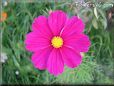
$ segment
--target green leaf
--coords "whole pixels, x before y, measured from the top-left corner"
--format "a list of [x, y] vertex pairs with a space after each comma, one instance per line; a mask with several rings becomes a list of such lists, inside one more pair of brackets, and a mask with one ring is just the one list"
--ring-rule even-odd
[[97, 19], [98, 19], [98, 14], [96, 6], [94, 9], [94, 14]]
[[98, 11], [101, 17], [100, 21], [104, 29], [108, 28], [107, 27], [107, 21], [106, 16], [104, 11], [100, 9], [98, 9]]
[[20, 68], [20, 65], [14, 56], [12, 56], [13, 58], [14, 63], [16, 67]]
[[107, 27], [107, 20], [106, 19], [102, 19], [100, 20], [104, 29], [108, 28]]
[[113, 7], [113, 4], [108, 2], [107, 4], [107, 2], [103, 4], [105, 5], [102, 6], [102, 9], [107, 10], [112, 7]]
[[96, 19], [94, 18], [92, 21], [92, 23], [95, 29], [98, 29], [98, 24]]

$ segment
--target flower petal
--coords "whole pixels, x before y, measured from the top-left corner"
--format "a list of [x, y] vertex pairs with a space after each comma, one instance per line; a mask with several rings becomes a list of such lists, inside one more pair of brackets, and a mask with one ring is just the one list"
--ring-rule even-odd
[[62, 73], [64, 69], [64, 63], [62, 59], [62, 57], [60, 53], [59, 49], [53, 49], [49, 57], [48, 61], [47, 68], [50, 73], [55, 75], [56, 76]]
[[36, 68], [40, 69], [41, 70], [46, 69], [47, 65], [47, 61], [52, 50], [52, 47], [48, 47], [50, 48], [46, 48], [42, 50], [40, 50], [36, 52], [32, 55], [32, 59], [31, 59], [33, 64], [35, 67]]
[[55, 11], [51, 12], [50, 16], [48, 18], [48, 22], [49, 26], [51, 29], [54, 35], [59, 35], [59, 34], [61, 30], [65, 24], [67, 18], [66, 14], [62, 11], [60, 10]]
[[83, 34], [74, 34], [72, 35], [67, 38], [68, 37], [64, 38], [65, 42], [64, 44], [65, 46], [69, 46], [75, 49], [80, 52], [87, 52], [88, 51], [91, 44], [88, 36]]
[[63, 32], [61, 33], [63, 37], [64, 35], [67, 36], [71, 35], [75, 33], [82, 33], [84, 29], [85, 26], [82, 20], [75, 16], [74, 16], [68, 20], [65, 25], [63, 29], [61, 31]]
[[44, 35], [45, 37], [52, 36], [52, 33], [48, 25], [48, 21], [46, 17], [44, 16], [40, 16], [36, 18], [35, 18], [32, 24], [32, 29], [33, 31], [37, 31]]
[[50, 40], [46, 38], [41, 35], [38, 34], [36, 30], [35, 32], [30, 32], [30, 33], [26, 35], [25, 44], [26, 44], [26, 48], [29, 52], [30, 51], [34, 52], [39, 50], [50, 46]]
[[63, 46], [65, 47], [62, 47], [61, 51], [62, 57], [64, 61], [64, 62], [68, 67], [72, 68], [76, 67], [80, 65], [82, 61], [82, 58], [79, 52], [75, 52], [75, 50], [71, 48], [67, 47]]

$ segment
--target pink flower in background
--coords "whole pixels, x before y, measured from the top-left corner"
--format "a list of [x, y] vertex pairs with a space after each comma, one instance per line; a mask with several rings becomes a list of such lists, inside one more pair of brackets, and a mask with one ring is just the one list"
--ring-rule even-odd
[[74, 68], [80, 65], [82, 61], [82, 58], [80, 54], [82, 52], [86, 52], [89, 50], [90, 42], [88, 36], [83, 33], [84, 29], [84, 25], [85, 26], [82, 20], [75, 16], [74, 16], [70, 18], [64, 12], [60, 10], [52, 11], [48, 18], [44, 16], [40, 16], [34, 19], [32, 26], [32, 32], [28, 33], [25, 40], [26, 48], [27, 50], [33, 52], [32, 58], [32, 62], [35, 67], [41, 70], [47, 69], [51, 74], [58, 75], [62, 73], [64, 69], [65, 64], [66, 65], [71, 68]]

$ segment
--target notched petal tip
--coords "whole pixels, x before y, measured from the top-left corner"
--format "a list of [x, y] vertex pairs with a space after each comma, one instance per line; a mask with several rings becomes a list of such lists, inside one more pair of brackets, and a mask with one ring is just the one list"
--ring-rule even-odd
[[53, 49], [49, 57], [47, 65], [47, 69], [49, 72], [50, 73], [54, 75], [54, 76], [58, 76], [60, 74], [64, 71], [64, 63], [62, 59], [62, 57], [59, 51], [60, 50], [54, 49]]
[[32, 23], [32, 30], [35, 31], [39, 29], [39, 25], [41, 28], [41, 26], [46, 25], [47, 21], [47, 20], [46, 16], [41, 15], [35, 18], [34, 19]]
[[82, 61], [82, 58], [79, 52], [78, 51], [74, 51], [76, 50], [68, 46], [64, 46], [61, 51], [62, 56], [65, 63], [68, 67], [73, 68], [74, 68], [80, 65]]
[[49, 16], [48, 19], [48, 23], [51, 30], [54, 35], [59, 35], [60, 32], [63, 27], [64, 27], [67, 17], [66, 13], [60, 10], [55, 10], [57, 11], [53, 11]]

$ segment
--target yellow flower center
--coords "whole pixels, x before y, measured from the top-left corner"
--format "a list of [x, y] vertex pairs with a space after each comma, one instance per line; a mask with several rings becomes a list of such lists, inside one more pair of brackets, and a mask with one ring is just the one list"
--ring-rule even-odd
[[62, 47], [63, 43], [63, 39], [61, 37], [57, 36], [56, 36], [54, 37], [53, 37], [51, 41], [52, 45], [54, 48], [58, 48]]

